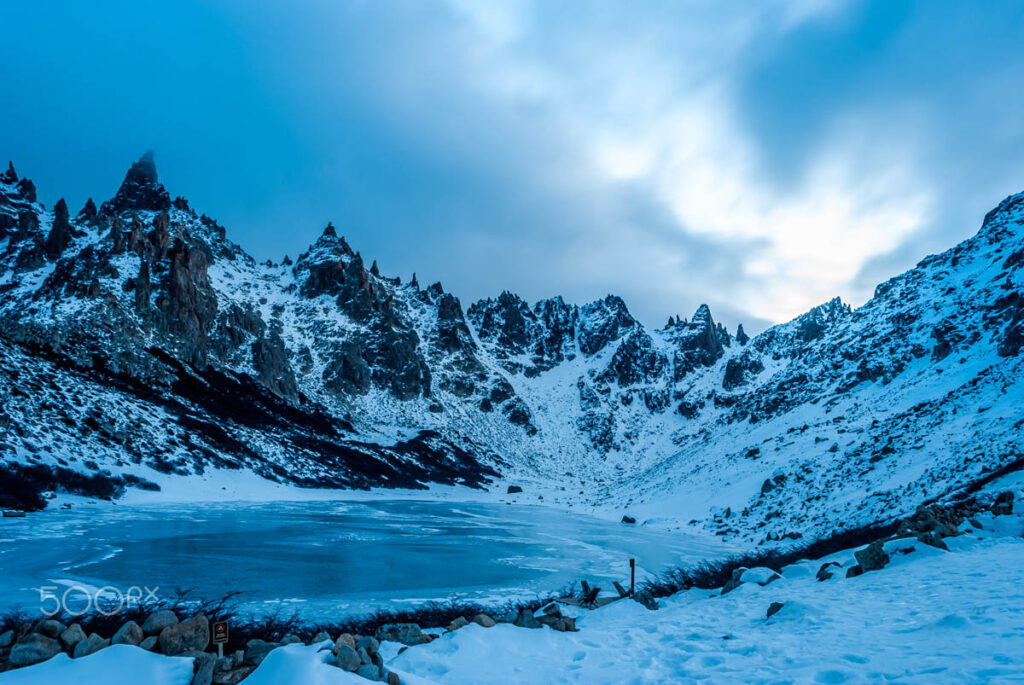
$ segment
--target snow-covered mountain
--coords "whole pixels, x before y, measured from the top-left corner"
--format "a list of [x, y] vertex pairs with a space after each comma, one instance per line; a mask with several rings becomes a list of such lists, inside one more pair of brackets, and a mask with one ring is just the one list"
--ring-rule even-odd
[[987, 215], [978, 235], [878, 287], [874, 298], [856, 310], [836, 299], [753, 338], [724, 330], [704, 305], [689, 319], [670, 318], [664, 329], [646, 330], [615, 295], [579, 307], [554, 297], [531, 305], [510, 292], [467, 307], [439, 284], [426, 287], [382, 274], [329, 226], [296, 261], [258, 263], [228, 239], [222, 226], [164, 190], [149, 155], [133, 164], [117, 194], [98, 208], [91, 200], [73, 217], [62, 200], [50, 211], [36, 201], [34, 186], [10, 168], [0, 181], [0, 459], [8, 471], [40, 465], [104, 477], [118, 487], [144, 485], [157, 474], [190, 474], [214, 468], [247, 469], [268, 478], [313, 487], [415, 487], [437, 483], [483, 486], [499, 477], [544, 487], [550, 499], [610, 504], [645, 516], [690, 519], [723, 533], [773, 539], [905, 512], [928, 498], [943, 496], [1021, 457], [1018, 446], [1024, 417], [1021, 378], [1024, 337], [1024, 194], [1012, 196]]

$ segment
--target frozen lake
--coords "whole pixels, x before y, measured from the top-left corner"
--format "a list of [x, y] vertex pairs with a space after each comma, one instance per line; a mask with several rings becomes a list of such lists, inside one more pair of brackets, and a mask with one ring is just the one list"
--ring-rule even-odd
[[[551, 592], [581, 577], [611, 589], [611, 580], [628, 581], [628, 558], [637, 558], [638, 575], [725, 554], [726, 549], [712, 541], [677, 533], [661, 532], [537, 506], [427, 501], [365, 501], [239, 503], [144, 506], [93, 506], [33, 514], [24, 519], [0, 519], [0, 607], [38, 608], [41, 586], [56, 586], [55, 595], [76, 584], [88, 588], [159, 587], [158, 595], [173, 596], [175, 588], [195, 588], [191, 596], [216, 599], [229, 591], [242, 591], [241, 599], [251, 611], [296, 611], [309, 618], [337, 616], [388, 604], [461, 597], [497, 602], [511, 597]], [[74, 610], [84, 604], [77, 589], [67, 595]]]

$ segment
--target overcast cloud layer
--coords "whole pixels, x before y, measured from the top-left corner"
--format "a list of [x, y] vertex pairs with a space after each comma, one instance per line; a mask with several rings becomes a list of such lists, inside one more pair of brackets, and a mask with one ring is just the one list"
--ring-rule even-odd
[[650, 325], [708, 302], [717, 318], [753, 330], [790, 318], [836, 295], [860, 306], [879, 282], [975, 232], [986, 210], [1008, 194], [1024, 189], [1024, 7], [1021, 3], [873, 2], [501, 2], [197, 2], [20, 3], [6, 7], [0, 27], [0, 151], [34, 179], [48, 205], [64, 192], [71, 206], [112, 196], [129, 162], [153, 147], [163, 183], [227, 226], [230, 237], [262, 260], [300, 253], [330, 220], [368, 260], [376, 258], [385, 273], [442, 282], [465, 303], [509, 289], [531, 300], [557, 294], [581, 303], [612, 292], [623, 296], [634, 313]]

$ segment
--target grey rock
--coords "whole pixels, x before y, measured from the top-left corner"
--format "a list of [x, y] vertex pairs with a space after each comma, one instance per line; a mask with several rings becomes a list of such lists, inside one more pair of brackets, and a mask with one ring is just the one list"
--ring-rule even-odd
[[388, 670], [386, 678], [386, 682], [390, 685], [400, 685], [400, 679], [398, 674]]
[[359, 654], [352, 647], [347, 644], [336, 645], [334, 659], [337, 666], [348, 672], [356, 672], [362, 664]]
[[465, 617], [459, 616], [448, 624], [447, 629], [449, 632], [457, 630], [469, 624], [469, 622]]
[[836, 562], [826, 562], [821, 565], [818, 570], [815, 577], [820, 582], [830, 579], [834, 574], [829, 569], [832, 567], [842, 568], [840, 564]]
[[14, 630], [8, 630], [0, 634], [0, 648], [5, 648], [9, 647], [14, 643], [15, 635]]
[[889, 556], [885, 552], [881, 541], [875, 541], [863, 549], [855, 552], [855, 557], [859, 565], [865, 573], [882, 569], [890, 560]]
[[204, 650], [211, 639], [208, 619], [204, 616], [200, 615], [179, 623], [167, 626], [160, 633], [158, 642], [162, 653], [169, 656], [174, 656], [189, 650]]
[[724, 595], [738, 588], [743, 582], [741, 578], [744, 571], [746, 571], [747, 567], [741, 567], [733, 570], [730, 580], [722, 587], [721, 595]]
[[217, 661], [216, 655], [209, 653], [202, 653], [194, 656], [194, 674], [190, 685], [211, 685]]
[[54, 619], [45, 619], [37, 622], [33, 628], [33, 632], [43, 635], [50, 638], [56, 638], [67, 628], [61, 622]]
[[381, 668], [375, 665], [363, 665], [355, 672], [360, 676], [369, 680], [377, 681], [381, 680]]
[[777, 613], [784, 607], [784, 603], [780, 602], [772, 602], [767, 610], [766, 614], [766, 618], [770, 618]]
[[86, 634], [79, 624], [75, 623], [70, 626], [59, 635], [59, 640], [66, 651], [73, 651], [77, 644], [86, 638]]
[[523, 491], [521, 486], [514, 485], [510, 485], [507, 489], [507, 494], [513, 494], [522, 493]]
[[293, 634], [289, 634], [282, 638], [281, 643], [283, 645], [302, 643], [302, 640], [298, 636]]
[[78, 659], [94, 653], [110, 645], [110, 640], [102, 637], [92, 632], [86, 639], [79, 641], [73, 650], [73, 658]]
[[357, 647], [356, 650], [358, 656], [361, 664], [367, 664], [372, 665], [375, 663], [372, 657], [365, 649], [361, 647]]
[[139, 645], [145, 637], [142, 628], [134, 621], [128, 621], [117, 631], [111, 639], [111, 644], [118, 644]]
[[273, 650], [281, 646], [279, 643], [269, 642], [259, 639], [254, 639], [247, 642], [244, 663], [258, 666], [266, 657]]
[[315, 644], [320, 643], [326, 641], [333, 641], [329, 633], [325, 631], [320, 631], [313, 637], [312, 642]]
[[493, 618], [486, 614], [482, 613], [477, 615], [473, 618], [473, 622], [485, 628], [489, 628], [495, 626], [496, 622]]
[[145, 635], [158, 635], [167, 627], [178, 623], [179, 621], [176, 615], [171, 610], [161, 610], [155, 612], [147, 617], [142, 626], [142, 629]]
[[921, 533], [916, 536], [916, 539], [924, 544], [943, 550], [948, 551], [948, 547], [941, 537], [934, 530], [926, 533]]
[[845, 578], [851, 578], [859, 576], [863, 574], [865, 570], [859, 565], [855, 565], [848, 568], [846, 574]]
[[524, 608], [519, 610], [519, 612], [512, 624], [518, 627], [534, 629], [542, 627], [541, 626], [540, 622], [534, 617], [533, 612]]
[[143, 639], [139, 645], [142, 648], [148, 651], [155, 651], [158, 645], [158, 636], [152, 635]]
[[356, 649], [365, 649], [370, 656], [373, 656], [377, 654], [379, 650], [379, 644], [378, 640], [371, 636], [364, 636], [357, 639], [355, 645]]
[[422, 634], [420, 626], [414, 623], [392, 623], [383, 625], [377, 629], [375, 636], [379, 641], [389, 641], [398, 642], [408, 645], [416, 645], [421, 643], [420, 639]]
[[12, 666], [21, 667], [43, 662], [62, 652], [61, 644], [56, 640], [39, 633], [28, 633], [19, 640], [12, 649], [9, 656], [9, 661]]

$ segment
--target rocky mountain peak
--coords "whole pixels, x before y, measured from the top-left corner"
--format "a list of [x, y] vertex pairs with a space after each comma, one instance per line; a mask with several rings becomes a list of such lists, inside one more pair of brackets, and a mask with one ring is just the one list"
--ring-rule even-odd
[[147, 152], [131, 166], [114, 198], [104, 203], [101, 208], [102, 214], [115, 215], [127, 210], [142, 210], [165, 211], [171, 209], [171, 200], [167, 191], [158, 181], [157, 171], [152, 150]]
[[0, 182], [7, 184], [13, 184], [18, 181], [18, 177], [14, 167], [12, 161], [9, 161], [9, 165], [7, 170], [4, 174], [0, 175]]

